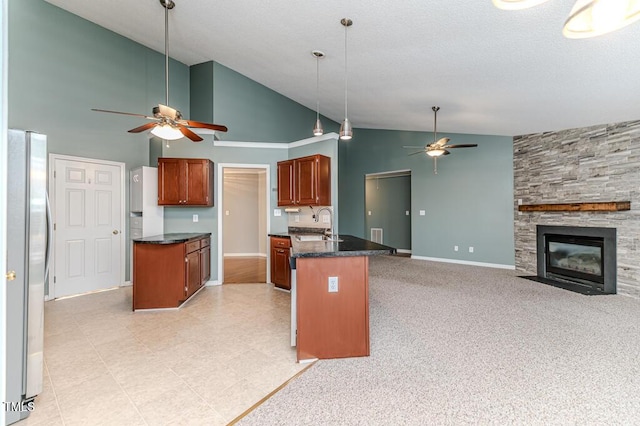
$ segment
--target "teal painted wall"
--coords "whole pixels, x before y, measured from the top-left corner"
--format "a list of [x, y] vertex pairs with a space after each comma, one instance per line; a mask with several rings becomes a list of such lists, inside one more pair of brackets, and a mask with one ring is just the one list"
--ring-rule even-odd
[[364, 213], [365, 223], [364, 237], [370, 240], [370, 228], [383, 228], [383, 243], [398, 249], [411, 250], [411, 215], [406, 215], [407, 211], [411, 212], [411, 176], [398, 176], [396, 177], [375, 177], [366, 179], [365, 190], [365, 209]]
[[[446, 133], [439, 134], [440, 137], [451, 137], [451, 143], [477, 143], [479, 147], [452, 150], [452, 154], [438, 161], [438, 175], [433, 173], [433, 160], [424, 155], [407, 156], [413, 151], [401, 147], [405, 145], [423, 146], [431, 141], [431, 133], [383, 130], [355, 129], [352, 141], [339, 143], [340, 169], [340, 232], [364, 237], [365, 227], [365, 174], [410, 169], [412, 176], [411, 192], [412, 242], [412, 255], [417, 256], [508, 265], [514, 265], [513, 218], [513, 157], [511, 137]], [[468, 253], [468, 246], [474, 246], [474, 253]], [[419, 210], [425, 210], [425, 216], [419, 216]], [[454, 245], [459, 245], [459, 252], [453, 251]]]
[[[8, 126], [12, 128], [34, 130], [48, 135], [48, 152], [52, 153], [124, 162], [127, 170], [142, 165], [148, 165], [150, 148], [147, 134], [129, 134], [127, 130], [145, 123], [145, 119], [89, 111], [94, 108], [149, 114], [154, 105], [165, 102], [164, 67], [164, 55], [147, 48], [41, 0], [9, 0]], [[170, 104], [189, 116], [189, 70], [186, 65], [170, 60]], [[129, 277], [129, 244], [126, 244], [126, 277]], [[128, 185], [126, 185], [126, 211], [128, 211]], [[122, 225], [123, 231], [128, 229], [128, 222]]]

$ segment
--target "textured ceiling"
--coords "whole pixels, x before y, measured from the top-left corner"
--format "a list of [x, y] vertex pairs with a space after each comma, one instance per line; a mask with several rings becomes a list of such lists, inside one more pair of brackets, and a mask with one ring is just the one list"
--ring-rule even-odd
[[[496, 9], [489, 0], [460, 1], [432, 0], [378, 1], [350, 0], [297, 1], [287, 0], [258, 1], [254, 0], [175, 0], [176, 6], [169, 14], [170, 56], [188, 65], [214, 60], [314, 110], [316, 103], [316, 62], [310, 52], [315, 49], [325, 51], [326, 57], [320, 61], [320, 112], [339, 123], [344, 117], [344, 28], [340, 23], [341, 18], [349, 16], [355, 23], [348, 31], [348, 115], [354, 127], [433, 131], [432, 105], [439, 105], [438, 131], [484, 134], [516, 135], [639, 119], [640, 67], [639, 52], [640, 22], [596, 39], [568, 40], [561, 35], [562, 26], [575, 0], [553, 0], [532, 9], [510, 12]], [[50, 3], [160, 52], [164, 52], [164, 9], [157, 0], [110, 0], [106, 2], [79, 0], [46, 0]]]

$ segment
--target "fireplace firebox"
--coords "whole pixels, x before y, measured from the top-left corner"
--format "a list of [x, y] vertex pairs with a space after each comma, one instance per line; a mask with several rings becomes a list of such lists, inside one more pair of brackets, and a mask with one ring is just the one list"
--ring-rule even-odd
[[538, 279], [543, 282], [587, 294], [616, 294], [616, 228], [554, 226], [537, 225], [537, 257]]

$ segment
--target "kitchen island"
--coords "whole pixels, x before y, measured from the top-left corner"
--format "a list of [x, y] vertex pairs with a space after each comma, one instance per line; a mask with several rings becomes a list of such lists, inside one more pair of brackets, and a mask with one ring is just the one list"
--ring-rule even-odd
[[170, 233], [153, 236], [133, 239], [133, 310], [177, 308], [201, 290], [210, 277], [210, 233]]
[[397, 249], [348, 235], [341, 235], [337, 238], [327, 239], [321, 235], [316, 237], [291, 234], [291, 247], [290, 260], [292, 271], [292, 304], [292, 346], [296, 346], [298, 362], [320, 359], [368, 356], [370, 351], [369, 332], [369, 303], [368, 256], [394, 254]]

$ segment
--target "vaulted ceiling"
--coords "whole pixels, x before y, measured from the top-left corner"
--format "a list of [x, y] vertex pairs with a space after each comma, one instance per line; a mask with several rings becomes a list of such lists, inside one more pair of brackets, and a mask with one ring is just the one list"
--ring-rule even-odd
[[[327, 55], [320, 63], [320, 112], [339, 123], [344, 117], [344, 68], [345, 31], [339, 20], [345, 16], [355, 21], [348, 31], [348, 116], [354, 127], [428, 131], [433, 130], [433, 104], [441, 107], [438, 117], [438, 131], [483, 134], [516, 135], [640, 119], [638, 104], [640, 65], [638, 45], [640, 38], [640, 22], [596, 39], [568, 40], [561, 35], [562, 27], [575, 0], [553, 0], [532, 9], [508, 12], [495, 8], [489, 0], [460, 1], [414, 0], [397, 1], [325, 0], [320, 2], [281, 0], [175, 0], [176, 6], [169, 14], [170, 56], [188, 65], [214, 60], [314, 110], [316, 105], [316, 61], [310, 51], [318, 49]], [[106, 2], [79, 0], [46, 0], [50, 3], [160, 52], [164, 52], [164, 9], [157, 0], [110, 0]]]

